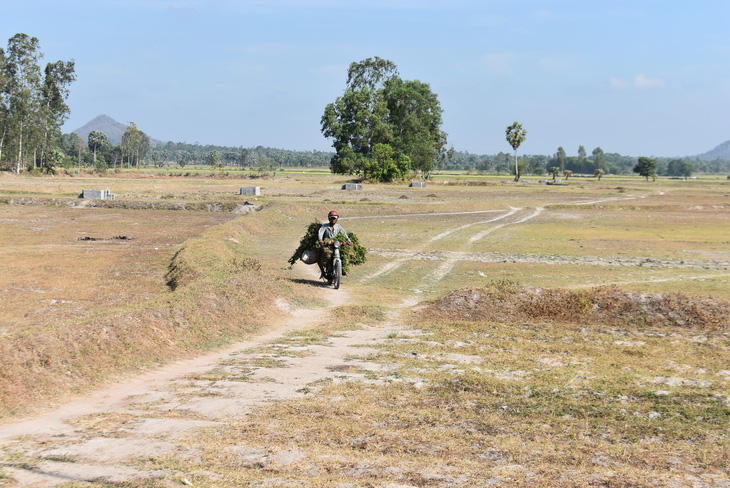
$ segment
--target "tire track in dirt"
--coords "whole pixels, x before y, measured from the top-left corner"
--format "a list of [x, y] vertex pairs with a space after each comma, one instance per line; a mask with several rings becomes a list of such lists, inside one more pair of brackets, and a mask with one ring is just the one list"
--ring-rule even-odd
[[[407, 262], [414, 259], [423, 250], [409, 251], [405, 252], [403, 256], [383, 265], [380, 269], [369, 275], [361, 279], [359, 283], [367, 283], [379, 277], [392, 272], [399, 268]], [[496, 217], [487, 220], [469, 223], [453, 229], [448, 230], [437, 235], [426, 241], [422, 248], [429, 245], [450, 235], [476, 225], [481, 225], [504, 219], [523, 209], [511, 207], [509, 211]], [[460, 213], [450, 213], [453, 215], [464, 215]], [[464, 214], [471, 214], [475, 212], [464, 212]]]
[[[479, 232], [468, 239], [468, 246], [474, 245], [474, 243], [483, 239], [490, 234], [509, 225], [518, 225], [523, 224], [537, 217], [543, 213], [546, 207], [541, 206], [535, 208], [533, 212], [514, 221], [501, 223]], [[444, 279], [453, 269], [460, 260], [461, 254], [454, 253], [449, 256], [427, 279], [432, 285]], [[584, 201], [572, 202], [566, 203], [570, 205], [590, 205], [612, 201], [622, 201], [635, 199], [638, 197], [632, 196], [624, 197], [613, 197], [594, 199]]]
[[[495, 231], [510, 225], [517, 225], [525, 223], [537, 217], [543, 213], [546, 207], [541, 206], [534, 209], [532, 213], [514, 221], [501, 223], [490, 228], [479, 232], [468, 239], [468, 247], [484, 238]], [[443, 263], [432, 273], [425, 279], [432, 285], [444, 279], [453, 269], [460, 260], [462, 260], [465, 253], [450, 253]], [[585, 201], [569, 202], [568, 205], [591, 205], [613, 201], [623, 201], [646, 197], [627, 196], [623, 197], [613, 197], [594, 199]]]
[[[545, 208], [539, 207], [533, 211], [533, 212], [514, 221], [509, 222], [505, 222], [495, 225], [488, 229], [483, 230], [472, 236], [468, 239], [467, 246], [470, 246], [493, 232], [510, 225], [518, 225], [526, 222], [536, 217], [542, 213]], [[434, 284], [445, 278], [453, 269], [460, 260], [456, 254], [452, 254], [431, 274], [427, 278], [428, 282]]]
[[[525, 212], [524, 208], [510, 207], [509, 211], [491, 219], [470, 223], [442, 232], [425, 242], [421, 249], [404, 251], [400, 257], [392, 260], [373, 273], [361, 279], [359, 283], [367, 283], [377, 278], [388, 274], [396, 270], [409, 261], [416, 259], [421, 259], [426, 246], [451, 235], [471, 228], [475, 226], [493, 223], [513, 216], [518, 212]], [[523, 224], [541, 215], [550, 206], [540, 206], [533, 209], [531, 213], [522, 216], [513, 221], [502, 222], [474, 234], [467, 239], [467, 246], [470, 246], [494, 232], [507, 226]], [[460, 253], [451, 253], [425, 280], [432, 285], [444, 279], [462, 258]], [[622, 201], [636, 199], [636, 196], [596, 198], [584, 201], [572, 201], [563, 203], [560, 205], [590, 205], [612, 201]], [[449, 214], [458, 215], [471, 214], [476, 212], [457, 212]]]

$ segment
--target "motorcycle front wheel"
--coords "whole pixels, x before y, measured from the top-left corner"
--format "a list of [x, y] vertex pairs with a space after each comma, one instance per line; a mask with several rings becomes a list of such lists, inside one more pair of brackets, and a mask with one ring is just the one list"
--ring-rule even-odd
[[340, 260], [338, 260], [334, 263], [335, 267], [334, 265], [333, 281], [332, 282], [335, 289], [338, 289], [340, 285], [342, 276], [342, 264]]

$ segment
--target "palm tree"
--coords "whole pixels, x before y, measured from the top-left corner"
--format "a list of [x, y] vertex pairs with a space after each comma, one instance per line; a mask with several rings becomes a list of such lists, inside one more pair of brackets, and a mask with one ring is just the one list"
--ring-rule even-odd
[[517, 160], [517, 149], [525, 139], [527, 132], [518, 121], [516, 121], [506, 128], [506, 139], [507, 141], [515, 151], [515, 182], [519, 181], [520, 175]]
[[93, 159], [95, 165], [96, 161], [97, 150], [100, 149], [109, 144], [108, 136], [103, 132], [95, 130], [92, 130], [88, 136], [88, 144], [89, 148], [93, 150]]

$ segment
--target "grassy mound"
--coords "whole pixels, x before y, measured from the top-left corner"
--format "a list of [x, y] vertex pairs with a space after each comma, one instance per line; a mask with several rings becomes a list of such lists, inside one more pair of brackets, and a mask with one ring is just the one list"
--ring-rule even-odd
[[448, 320], [512, 322], [525, 321], [557, 321], [565, 323], [587, 323], [619, 326], [628, 325], [655, 327], [674, 326], [705, 329], [727, 329], [730, 324], [730, 302], [681, 294], [639, 293], [622, 291], [614, 287], [601, 287], [578, 290], [548, 289], [520, 286], [512, 282], [495, 282], [484, 288], [456, 290], [427, 304], [423, 316]]

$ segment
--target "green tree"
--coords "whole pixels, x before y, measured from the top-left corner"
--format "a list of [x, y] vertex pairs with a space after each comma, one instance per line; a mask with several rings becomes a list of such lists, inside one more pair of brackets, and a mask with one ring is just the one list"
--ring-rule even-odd
[[543, 162], [537, 157], [530, 157], [527, 162], [527, 172], [534, 175], [541, 175], [545, 172], [545, 168]]
[[552, 167], [551, 167], [549, 172], [552, 174], [553, 178], [554, 181], [560, 173], [560, 169], [558, 166], [554, 166]]
[[633, 172], [637, 173], [641, 176], [645, 177], [647, 182], [648, 182], [649, 177], [653, 177], [656, 173], [657, 163], [656, 159], [640, 156], [637, 163], [633, 168]]
[[137, 166], [139, 166], [140, 159], [144, 159], [147, 154], [152, 146], [152, 140], [150, 136], [144, 132], [140, 131], [139, 136], [139, 143], [136, 149]]
[[695, 167], [691, 162], [684, 160], [683, 160], [680, 167], [680, 175], [686, 178], [690, 178], [695, 171]]
[[242, 168], [246, 166], [248, 162], [249, 150], [249, 149], [241, 147], [240, 150], [239, 163]]
[[99, 174], [106, 174], [108, 170], [108, 165], [103, 155], [99, 155], [99, 159], [94, 162], [94, 171]]
[[378, 90], [383, 88], [387, 80], [398, 76], [397, 66], [392, 61], [386, 60], [376, 56], [356, 63], [351, 63], [348, 69], [348, 73], [347, 86], [353, 90], [368, 88], [374, 95]]
[[93, 159], [95, 166], [97, 159], [97, 151], [101, 149], [109, 144], [109, 140], [107, 136], [104, 132], [100, 131], [92, 130], [88, 136], [88, 145], [89, 149], [93, 151]]
[[209, 153], [207, 160], [208, 159], [209, 164], [213, 167], [217, 167], [221, 160], [221, 155], [219, 151], [215, 150], [214, 150]]
[[176, 161], [178, 165], [182, 168], [192, 160], [192, 155], [190, 152], [186, 151], [181, 151], [177, 153]]
[[581, 168], [584, 164], [586, 159], [586, 151], [583, 145], [580, 145], [578, 149], [578, 161]]
[[566, 153], [563, 147], [559, 147], [557, 151], [556, 156], [557, 163], [561, 171], [565, 171]]
[[[139, 149], [141, 142], [141, 131], [139, 130], [134, 122], [130, 122], [122, 136], [121, 146], [123, 155], [126, 153], [127, 157], [127, 167], [130, 168], [133, 164], [134, 160], [134, 156], [139, 154]], [[137, 165], [139, 164], [139, 160], [137, 157]]]
[[604, 152], [601, 147], [596, 147], [592, 152], [594, 160], [594, 164], [596, 169], [601, 169], [605, 170], [605, 156]]
[[395, 152], [391, 146], [386, 144], [378, 144], [373, 148], [372, 157], [363, 163], [363, 176], [368, 179], [385, 182], [390, 182], [404, 179], [410, 173], [411, 169], [410, 157], [403, 155], [396, 158]]
[[80, 169], [82, 161], [82, 153], [87, 144], [82, 137], [75, 133], [71, 133], [62, 135], [62, 145], [64, 152], [70, 156], [72, 155], [76, 157], [77, 165]]
[[[321, 130], [324, 136], [332, 139], [335, 153], [330, 162], [331, 172], [339, 174], [350, 174], [373, 179], [394, 177], [405, 178], [400, 169], [396, 171], [374, 170], [382, 165], [384, 154], [392, 154], [388, 159], [402, 170], [407, 160], [409, 167], [426, 175], [432, 170], [436, 162], [442, 162], [447, 157], [446, 144], [446, 134], [440, 130], [442, 110], [437, 97], [431, 90], [428, 84], [417, 81], [403, 80], [399, 77], [395, 63], [376, 57], [350, 64], [345, 92], [332, 103], [327, 105], [321, 120]], [[377, 145], [379, 152], [378, 156], [373, 153]]]
[[8, 146], [13, 152], [16, 159], [16, 173], [20, 173], [24, 163], [24, 144], [30, 139], [33, 123], [36, 118], [39, 106], [38, 101], [41, 84], [41, 77], [39, 64], [42, 54], [39, 49], [39, 42], [37, 38], [20, 33], [9, 39], [7, 53], [4, 57], [3, 63], [4, 79], [3, 94], [5, 109], [5, 116], [3, 120], [3, 144], [8, 135]]
[[594, 176], [598, 178], [598, 181], [600, 181], [605, 172], [601, 169], [595, 169], [594, 174]]
[[445, 154], [446, 134], [439, 129], [442, 124], [442, 110], [437, 96], [431, 91], [430, 86], [417, 80], [411, 81], [404, 81], [397, 77], [393, 77], [386, 82], [384, 93], [389, 115], [389, 123], [392, 127], [392, 145], [398, 158], [404, 154], [410, 159], [413, 170], [418, 171], [425, 177], [431, 172], [437, 160], [442, 160]]
[[514, 181], [519, 181], [520, 177], [520, 172], [517, 160], [517, 150], [526, 137], [527, 132], [519, 122], [516, 121], [506, 128], [506, 139], [515, 152], [514, 157], [515, 173], [515, 177]]
[[68, 86], [75, 78], [73, 61], [49, 63], [42, 73], [40, 63], [43, 55], [40, 49], [38, 39], [19, 32], [8, 40], [7, 50], [0, 49], [0, 159], [6, 157], [15, 167], [15, 171], [19, 173], [23, 167], [35, 167], [39, 164], [43, 166], [52, 148], [60, 144], [60, 128], [69, 112], [65, 101], [68, 95]]
[[49, 144], [54, 135], [67, 119], [70, 110], [66, 103], [69, 93], [69, 84], [75, 80], [75, 64], [72, 60], [67, 62], [59, 61], [47, 64], [44, 71], [45, 75], [41, 95], [42, 105], [41, 109], [42, 117], [42, 142], [40, 154], [40, 163], [42, 167], [45, 163], [45, 154], [50, 149]]
[[5, 145], [6, 137], [8, 133], [10, 117], [9, 97], [10, 91], [10, 83], [12, 71], [8, 70], [8, 62], [6, 58], [4, 49], [0, 46], [0, 161], [2, 161], [3, 150]]
[[669, 161], [667, 165], [667, 169], [666, 174], [673, 176], [681, 176], [687, 178], [691, 176], [695, 171], [694, 165], [690, 162], [683, 159], [674, 159]]

